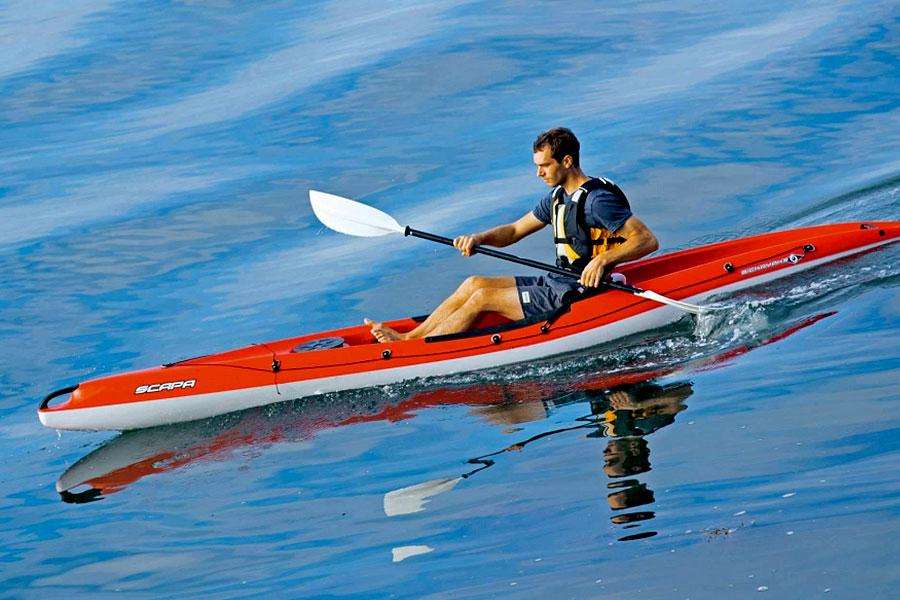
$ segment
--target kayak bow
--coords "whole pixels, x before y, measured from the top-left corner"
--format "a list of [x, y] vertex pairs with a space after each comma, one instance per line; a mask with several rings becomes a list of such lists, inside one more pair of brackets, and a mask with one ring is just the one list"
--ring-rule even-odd
[[[472, 331], [418, 340], [377, 343], [366, 325], [307, 335], [91, 380], [53, 392], [42, 401], [38, 410], [40, 421], [50, 428], [82, 430], [128, 430], [204, 418], [266, 404], [320, 394], [531, 361], [586, 348], [677, 320], [683, 314], [678, 308], [630, 294], [604, 293], [573, 303], [568, 310], [512, 323], [496, 315], [485, 315]], [[624, 264], [617, 269], [633, 285], [653, 290], [681, 302], [699, 302], [711, 296], [757, 285], [851, 255], [861, 253], [900, 239], [900, 221], [825, 225], [765, 234], [690, 249]], [[401, 332], [414, 328], [419, 320], [411, 318], [386, 323]], [[69, 395], [58, 404], [50, 401]]]

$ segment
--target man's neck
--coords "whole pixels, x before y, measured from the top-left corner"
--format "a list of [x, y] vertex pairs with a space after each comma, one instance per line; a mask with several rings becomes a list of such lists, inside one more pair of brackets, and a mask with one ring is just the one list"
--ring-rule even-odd
[[590, 179], [580, 168], [572, 168], [562, 185], [568, 195], [572, 194], [583, 184]]

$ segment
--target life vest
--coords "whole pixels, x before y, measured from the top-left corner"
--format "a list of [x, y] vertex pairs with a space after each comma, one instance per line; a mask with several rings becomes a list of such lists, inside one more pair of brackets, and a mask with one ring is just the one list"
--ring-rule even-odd
[[615, 236], [605, 228], [588, 227], [585, 216], [585, 201], [589, 193], [596, 189], [602, 189], [614, 195], [630, 208], [628, 201], [621, 189], [613, 182], [604, 178], [591, 178], [575, 191], [567, 201], [563, 186], [557, 186], [552, 192], [552, 225], [557, 253], [557, 265], [563, 268], [569, 268], [580, 272], [592, 258], [612, 248], [625, 242], [625, 238]]

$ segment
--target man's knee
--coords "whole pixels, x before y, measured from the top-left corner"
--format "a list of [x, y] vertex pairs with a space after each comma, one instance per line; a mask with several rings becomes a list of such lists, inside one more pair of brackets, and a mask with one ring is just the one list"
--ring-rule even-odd
[[515, 288], [481, 288], [472, 293], [465, 305], [465, 309], [468, 313], [475, 314], [486, 312], [497, 312], [511, 318], [521, 318], [521, 308]]
[[477, 291], [485, 289], [487, 285], [488, 278], [477, 276], [471, 276], [466, 278], [457, 291], [462, 295], [468, 298], [472, 296]]
[[497, 309], [498, 301], [498, 290], [493, 288], [482, 287], [474, 290], [470, 295], [467, 304], [474, 312], [488, 311]]

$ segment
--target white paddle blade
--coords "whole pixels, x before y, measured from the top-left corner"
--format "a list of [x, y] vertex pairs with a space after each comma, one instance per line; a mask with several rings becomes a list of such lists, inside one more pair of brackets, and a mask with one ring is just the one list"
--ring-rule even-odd
[[645, 290], [640, 292], [635, 292], [635, 295], [657, 302], [670, 305], [680, 309], [684, 311], [698, 315], [718, 310], [724, 310], [728, 307], [719, 307], [699, 306], [665, 297], [649, 290]]
[[375, 208], [349, 199], [310, 189], [309, 194], [313, 211], [317, 218], [326, 226], [338, 232], [350, 235], [364, 237], [373, 237], [382, 236], [394, 233], [405, 233], [405, 228], [401, 226], [389, 215]]

